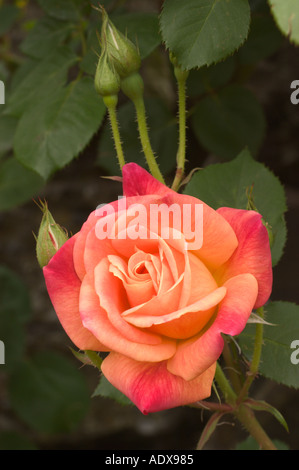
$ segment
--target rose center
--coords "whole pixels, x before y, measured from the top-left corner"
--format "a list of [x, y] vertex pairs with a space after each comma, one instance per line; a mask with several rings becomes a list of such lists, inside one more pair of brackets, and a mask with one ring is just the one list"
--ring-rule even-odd
[[149, 277], [149, 274], [148, 270], [145, 265], [145, 262], [140, 262], [134, 269], [134, 273], [136, 276], [144, 278], [145, 277]]

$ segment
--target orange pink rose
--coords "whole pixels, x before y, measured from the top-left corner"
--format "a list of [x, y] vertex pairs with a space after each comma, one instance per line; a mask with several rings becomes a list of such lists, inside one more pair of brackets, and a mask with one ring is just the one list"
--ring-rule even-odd
[[[112, 384], [130, 398], [144, 414], [188, 404], [209, 397], [216, 365], [224, 345], [222, 334], [237, 335], [243, 330], [253, 309], [264, 305], [270, 295], [272, 287], [272, 267], [268, 235], [258, 212], [223, 207], [215, 211], [203, 202], [191, 196], [179, 194], [160, 183], [138, 165], [130, 163], [123, 167], [123, 206], [119, 211], [119, 200], [91, 213], [79, 232], [70, 238], [43, 269], [48, 292], [61, 324], [72, 341], [81, 350], [92, 350], [108, 353], [102, 363], [102, 372]], [[149, 210], [153, 204], [158, 207], [162, 204], [179, 208], [190, 207], [190, 227], [197, 228], [195, 206], [200, 204], [202, 208], [201, 216], [202, 244], [195, 249], [183, 232], [179, 233], [169, 217], [169, 236], [162, 238], [162, 222], [153, 234], [147, 225], [140, 227], [140, 219], [133, 218], [130, 211], [134, 204]], [[113, 232], [113, 236], [99, 237], [98, 230], [104, 226]], [[129, 228], [139, 235], [135, 238], [130, 235]]]

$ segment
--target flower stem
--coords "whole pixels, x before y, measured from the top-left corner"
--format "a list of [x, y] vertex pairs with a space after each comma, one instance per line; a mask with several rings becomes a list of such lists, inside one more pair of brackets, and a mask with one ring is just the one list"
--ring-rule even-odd
[[139, 97], [133, 100], [136, 111], [138, 127], [141, 142], [143, 150], [148, 166], [153, 177], [154, 177], [161, 182], [164, 183], [163, 177], [160, 171], [154, 154], [151, 146], [147, 128], [145, 108], [143, 97]]
[[125, 163], [125, 160], [123, 152], [122, 147], [118, 125], [116, 109], [116, 100], [109, 99], [112, 97], [103, 97], [104, 101], [107, 107], [111, 126], [113, 137], [114, 142], [118, 160], [121, 170]]
[[223, 371], [220, 366], [218, 362], [217, 362], [215, 375], [215, 379], [224, 396], [225, 400], [228, 404], [233, 406], [235, 404], [237, 396], [231, 386]]
[[186, 83], [189, 73], [189, 72], [181, 69], [177, 66], [174, 66], [174, 72], [177, 80], [178, 92], [178, 97], [179, 119], [179, 146], [177, 156], [177, 168], [174, 180], [172, 185], [172, 189], [176, 191], [178, 190], [181, 181], [184, 175], [185, 168], [186, 150]]
[[269, 437], [255, 417], [254, 412], [245, 405], [240, 405], [235, 413], [236, 416], [239, 420], [244, 426], [250, 434], [257, 442], [262, 450], [277, 450], [277, 449]]
[[234, 358], [231, 350], [231, 346], [229, 341], [228, 338], [225, 338], [223, 352], [223, 356], [226, 366], [231, 384], [236, 393], [239, 393], [242, 387], [241, 377], [241, 373], [238, 369], [236, 362]]
[[215, 379], [225, 398], [225, 400], [232, 408], [232, 412], [236, 417], [243, 425], [251, 435], [258, 443], [263, 450], [277, 450], [273, 443], [257, 420], [252, 410], [247, 406], [243, 403], [240, 403], [240, 397], [238, 397], [232, 388], [229, 382], [219, 364], [217, 363], [216, 371], [215, 375]]
[[[256, 330], [254, 348], [253, 355], [251, 363], [250, 368], [247, 374], [247, 377], [241, 390], [238, 399], [239, 404], [247, 397], [249, 389], [255, 377], [258, 372], [261, 355], [263, 340], [263, 323], [256, 323]], [[257, 312], [262, 319], [264, 316], [264, 311], [262, 306], [261, 308], [257, 309]]]

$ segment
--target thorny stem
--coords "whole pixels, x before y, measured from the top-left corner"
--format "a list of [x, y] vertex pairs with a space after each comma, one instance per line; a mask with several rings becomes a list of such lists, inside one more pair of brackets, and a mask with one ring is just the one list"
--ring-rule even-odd
[[250, 408], [243, 404], [239, 406], [235, 414], [236, 416], [243, 425], [251, 435], [257, 442], [262, 450], [277, 450], [277, 449], [269, 437], [255, 417], [254, 413]]
[[144, 102], [142, 97], [137, 97], [139, 98], [134, 99], [134, 105], [136, 110], [137, 120], [140, 138], [143, 150], [148, 166], [153, 177], [154, 177], [161, 182], [164, 183], [164, 180], [159, 168], [154, 154], [151, 146], [147, 128], [146, 120], [146, 116]]
[[177, 156], [177, 168], [174, 180], [172, 185], [172, 189], [176, 191], [179, 189], [179, 186], [184, 175], [185, 168], [186, 150], [186, 82], [189, 74], [188, 71], [182, 71], [179, 67], [175, 67], [174, 70], [177, 81], [178, 90], [179, 126], [179, 146]]
[[237, 396], [230, 384], [223, 371], [218, 362], [217, 363], [215, 377], [215, 379], [224, 396], [225, 400], [229, 405], [234, 406], [236, 402]]
[[113, 137], [114, 142], [120, 169], [121, 167], [121, 170], [125, 163], [125, 160], [122, 148], [122, 145], [118, 126], [116, 110], [116, 104], [112, 103], [108, 103], [110, 104], [107, 106]]
[[237, 366], [233, 357], [231, 350], [230, 345], [226, 338], [225, 337], [223, 352], [223, 357], [227, 368], [228, 374], [234, 390], [238, 393], [239, 393], [242, 387], [242, 384], [240, 378], [240, 373], [237, 369]]
[[[247, 377], [241, 390], [239, 394], [238, 401], [240, 403], [247, 397], [249, 389], [252, 383], [258, 372], [261, 355], [262, 346], [263, 342], [263, 323], [256, 323], [256, 330], [254, 348], [253, 355], [251, 363], [250, 368], [247, 374]], [[264, 316], [264, 311], [262, 306], [261, 308], [257, 309], [257, 312], [262, 319]]]
[[[244, 400], [247, 396], [248, 390], [258, 370], [261, 353], [263, 334], [262, 324], [258, 323], [256, 330], [256, 337], [253, 358], [250, 369], [250, 374], [247, 378], [239, 396], [235, 392], [226, 376], [218, 363], [216, 368], [215, 379], [218, 385], [221, 390], [227, 404], [231, 407], [231, 411], [257, 442], [262, 450], [276, 450], [275, 446], [256, 418], [254, 413], [246, 403]], [[216, 412], [220, 410], [225, 411], [221, 403], [219, 408], [214, 407]], [[259, 311], [260, 316], [264, 316], [262, 307]], [[213, 404], [210, 409], [213, 410]]]

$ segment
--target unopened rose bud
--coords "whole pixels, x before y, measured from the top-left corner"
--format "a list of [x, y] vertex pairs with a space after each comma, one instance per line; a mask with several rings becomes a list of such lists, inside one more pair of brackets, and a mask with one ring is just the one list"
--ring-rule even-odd
[[127, 37], [118, 30], [110, 20], [105, 10], [102, 8], [103, 18], [101, 37], [102, 46], [106, 47], [109, 60], [114, 67], [116, 71], [122, 79], [138, 71], [141, 64], [141, 59], [137, 48]]
[[104, 97], [117, 95], [120, 89], [120, 79], [118, 74], [117, 74], [113, 65], [109, 63], [106, 47], [102, 53], [98, 62], [95, 77], [95, 86], [96, 90], [100, 95]]
[[36, 253], [39, 264], [41, 268], [47, 265], [51, 259], [56, 253], [59, 249], [68, 239], [66, 232], [63, 228], [56, 223], [53, 217], [50, 212], [46, 203], [42, 203], [40, 207], [43, 213], [43, 215], [39, 230], [38, 235], [36, 239]]

